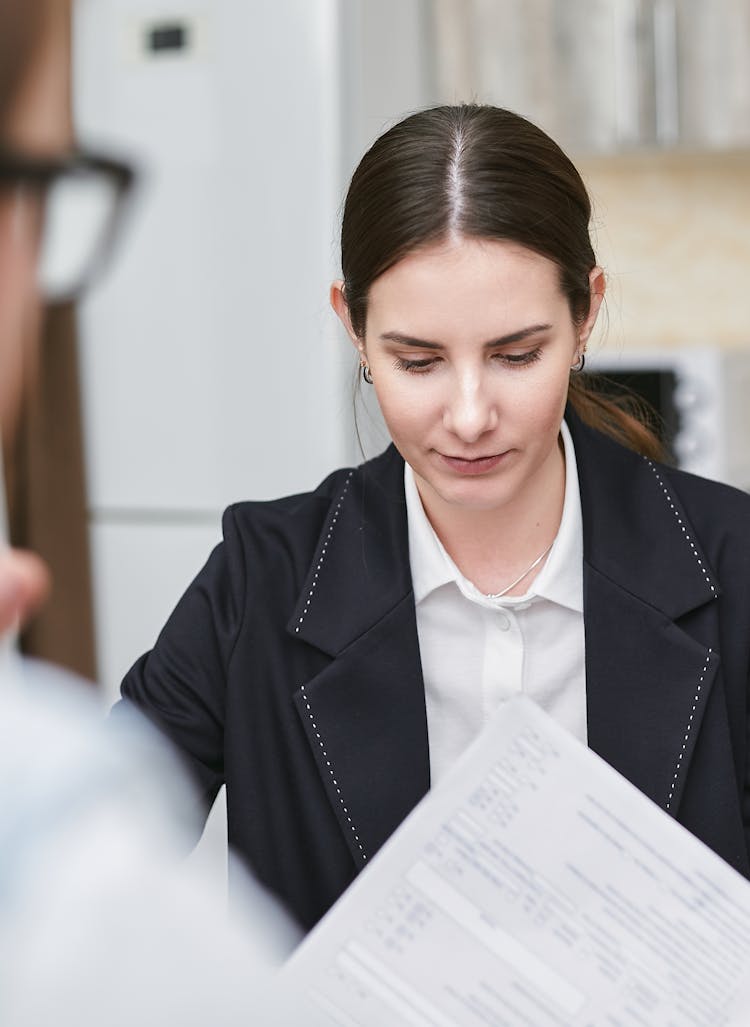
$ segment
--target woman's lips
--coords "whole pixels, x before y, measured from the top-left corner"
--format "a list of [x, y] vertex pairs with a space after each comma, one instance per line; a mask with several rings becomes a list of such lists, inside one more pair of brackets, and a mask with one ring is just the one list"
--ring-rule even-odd
[[495, 468], [508, 454], [505, 452], [471, 459], [440, 454], [441, 459], [452, 471], [465, 475], [479, 475], [487, 472]]

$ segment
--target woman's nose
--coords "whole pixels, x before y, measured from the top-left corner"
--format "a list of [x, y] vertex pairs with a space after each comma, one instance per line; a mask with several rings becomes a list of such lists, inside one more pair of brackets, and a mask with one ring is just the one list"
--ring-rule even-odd
[[455, 382], [445, 407], [443, 419], [444, 427], [455, 435], [462, 441], [468, 444], [476, 441], [486, 432], [495, 428], [497, 424], [497, 411], [495, 401], [479, 375], [469, 374], [462, 377]]

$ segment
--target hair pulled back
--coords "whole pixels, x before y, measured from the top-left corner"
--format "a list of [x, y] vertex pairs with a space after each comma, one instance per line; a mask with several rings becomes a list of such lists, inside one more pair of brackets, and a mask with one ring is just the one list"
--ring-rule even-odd
[[[560, 284], [575, 323], [583, 323], [590, 308], [589, 273], [597, 265], [589, 234], [591, 203], [580, 174], [565, 153], [546, 133], [521, 116], [501, 108], [479, 105], [429, 107], [406, 118], [380, 136], [361, 160], [352, 177], [344, 207], [341, 238], [341, 250], [344, 291], [353, 330], [360, 339], [365, 335], [369, 289], [378, 277], [411, 252], [451, 238], [474, 238], [515, 242], [551, 260], [558, 267]], [[636, 449], [658, 456], [659, 445], [645, 426], [610, 399], [591, 394], [580, 380], [572, 377], [569, 398], [583, 419]]]
[[381, 136], [364, 156], [352, 178], [344, 209], [341, 244], [345, 294], [356, 335], [364, 334], [368, 291], [374, 281], [409, 252], [454, 236], [514, 241], [552, 260], [560, 268], [561, 285], [576, 320], [585, 318], [589, 305], [589, 273], [596, 263], [588, 232], [591, 209], [588, 195], [576, 168], [552, 139], [524, 118], [503, 109], [487, 106], [464, 105], [435, 107], [411, 115]]

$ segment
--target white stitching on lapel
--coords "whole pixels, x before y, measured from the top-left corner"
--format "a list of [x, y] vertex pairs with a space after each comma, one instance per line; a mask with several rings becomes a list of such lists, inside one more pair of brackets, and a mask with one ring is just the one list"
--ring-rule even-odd
[[318, 578], [333, 531], [335, 525], [337, 521], [340, 510], [349, 487], [350, 480], [354, 472], [350, 470], [347, 476], [343, 490], [337, 502], [327, 535], [322, 548], [320, 557], [314, 573], [313, 580], [302, 614], [295, 629], [295, 633], [298, 633], [310, 606], [314, 593], [317, 584]]
[[321, 750], [343, 811], [362, 855], [363, 860], [367, 861], [367, 856], [360, 840], [353, 822], [343, 798], [325, 747], [315, 721], [305, 689], [305, 685], [301, 685], [301, 689], [310, 720]]
[[671, 496], [661, 476], [652, 461], [648, 458], [644, 458], [655, 476], [669, 505], [673, 512], [687, 543], [688, 543], [699, 566], [700, 571], [714, 596], [716, 595], [716, 589], [708, 575], [705, 567], [699, 556], [695, 545], [684, 524], [679, 514]]
[[692, 709], [689, 718], [681, 749], [678, 757], [675, 771], [666, 804], [666, 809], [669, 810], [676, 786], [681, 767], [682, 760], [684, 755], [691, 730], [695, 712], [698, 704], [706, 672], [710, 663], [712, 652], [710, 647], [707, 651], [706, 662], [701, 672], [699, 682], [696, 688]]
[[[304, 684], [301, 690], [311, 724], [336, 791], [340, 804], [364, 861], [368, 859], [344, 800], [333, 770], [331, 763], [314, 718]], [[295, 632], [299, 631], [310, 606], [313, 598], [319, 575], [338, 516], [349, 487], [350, 480], [354, 472], [350, 470], [347, 476], [344, 487], [336, 505], [314, 574], [310, 590], [301, 616], [296, 627]]]

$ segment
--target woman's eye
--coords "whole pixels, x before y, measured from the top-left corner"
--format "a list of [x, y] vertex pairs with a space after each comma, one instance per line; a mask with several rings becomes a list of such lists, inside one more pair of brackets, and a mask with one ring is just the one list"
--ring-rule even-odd
[[413, 373], [423, 373], [429, 370], [436, 362], [435, 358], [409, 359], [399, 357], [395, 360], [397, 369]]
[[541, 355], [541, 348], [537, 348], [523, 353], [516, 354], [500, 352], [496, 353], [495, 357], [508, 366], [527, 366], [537, 361]]

